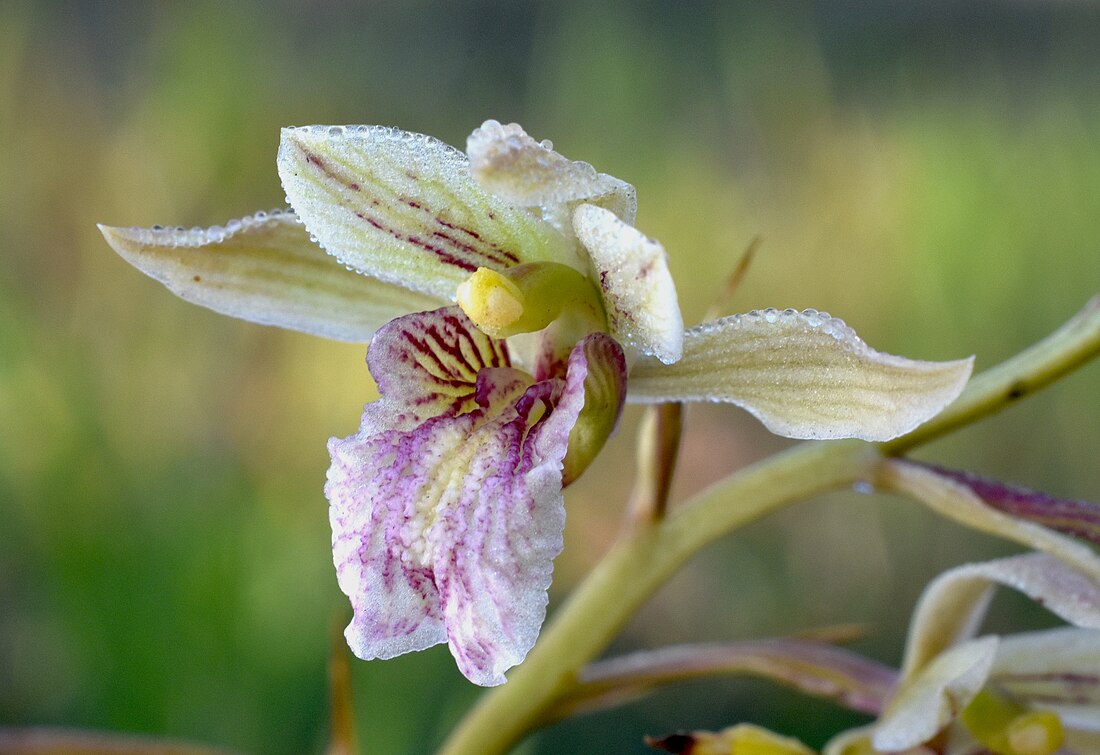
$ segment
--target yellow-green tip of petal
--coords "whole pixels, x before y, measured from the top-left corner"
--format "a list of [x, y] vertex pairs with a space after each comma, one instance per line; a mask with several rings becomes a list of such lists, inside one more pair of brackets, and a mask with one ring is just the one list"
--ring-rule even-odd
[[961, 713], [963, 722], [979, 742], [994, 751], [1008, 755], [1052, 755], [1061, 748], [1065, 737], [1063, 726], [1058, 715], [1050, 711], [1028, 711], [1018, 703], [987, 688], [982, 690]]
[[1022, 715], [1013, 720], [1006, 729], [1006, 735], [1011, 752], [1015, 755], [1051, 755], [1060, 750], [1065, 738], [1065, 733], [1059, 716], [1051, 711], [1033, 711]]

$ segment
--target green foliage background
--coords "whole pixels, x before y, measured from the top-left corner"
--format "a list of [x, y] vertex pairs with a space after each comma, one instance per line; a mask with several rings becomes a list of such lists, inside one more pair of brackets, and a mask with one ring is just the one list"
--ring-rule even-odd
[[[0, 725], [46, 724], [153, 733], [257, 752], [320, 752], [326, 740], [325, 667], [332, 627], [348, 617], [332, 571], [323, 480], [328, 436], [350, 434], [373, 390], [360, 346], [329, 343], [221, 318], [176, 299], [113, 256], [93, 225], [212, 224], [283, 203], [273, 163], [280, 125], [380, 122], [433, 134], [457, 145], [485, 118], [520, 121], [533, 135], [638, 185], [641, 228], [668, 248], [688, 323], [698, 322], [742, 248], [760, 234], [762, 251], [730, 308], [815, 307], [842, 316], [879, 349], [936, 360], [976, 353], [981, 370], [1052, 330], [1100, 289], [1100, 6], [1091, 3], [939, 2], [907, 3], [501, 2], [49, 2], [0, 4]], [[744, 639], [857, 620], [872, 631], [859, 648], [896, 662], [912, 603], [925, 581], [949, 565], [1011, 551], [1005, 544], [965, 533], [905, 500], [850, 493], [805, 503], [726, 540], [692, 563], [633, 623], [616, 650], [695, 640]], [[1100, 499], [1100, 369], [1095, 364], [1040, 397], [920, 452], [928, 458], [1073, 497]], [[820, 744], [835, 728], [860, 720], [761, 682], [728, 680], [680, 687], [626, 709], [567, 722], [529, 740], [524, 752], [641, 752], [641, 735], [752, 720]], [[423, 752], [435, 745], [476, 695], [441, 648], [392, 661], [354, 664], [360, 739], [368, 752]], [[633, 410], [605, 455], [570, 492], [566, 550], [558, 562], [552, 607], [592, 565], [617, 531], [631, 463]], [[785, 445], [735, 409], [705, 406], [691, 412], [677, 497]], [[1035, 626], [1051, 621], [1041, 610], [1007, 596], [996, 603], [992, 628]]]

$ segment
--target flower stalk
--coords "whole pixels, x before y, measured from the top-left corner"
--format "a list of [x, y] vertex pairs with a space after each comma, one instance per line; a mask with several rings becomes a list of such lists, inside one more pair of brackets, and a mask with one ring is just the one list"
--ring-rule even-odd
[[541, 638], [522, 665], [514, 671], [507, 684], [484, 697], [454, 731], [440, 752], [455, 755], [462, 753], [504, 753], [537, 722], [544, 711], [576, 684], [579, 669], [604, 649], [634, 613], [684, 562], [708, 543], [790, 503], [867, 478], [880, 457], [872, 447], [855, 441], [824, 444], [806, 444], [749, 467], [709, 488], [661, 521], [637, 528], [616, 544], [543, 630]]
[[551, 619], [525, 662], [513, 672], [507, 684], [485, 695], [453, 731], [440, 750], [447, 755], [504, 753], [530, 731], [553, 705], [576, 686], [581, 668], [602, 652], [640, 606], [695, 553], [714, 540], [800, 499], [874, 478], [882, 463], [881, 453], [898, 454], [996, 412], [1073, 371], [1100, 352], [1100, 297], [1095, 297], [1083, 310], [1043, 341], [973, 379], [958, 400], [940, 416], [892, 442], [874, 445], [856, 441], [802, 444], [735, 473], [700, 493], [663, 519], [635, 528], [617, 543]]
[[627, 506], [628, 516], [628, 527], [651, 523], [665, 517], [679, 452], [683, 421], [684, 405], [679, 403], [663, 403], [647, 409], [638, 432], [637, 467], [634, 486]]
[[1100, 354], [1100, 293], [1089, 300], [1083, 308], [1059, 328], [1042, 340], [1002, 363], [974, 377], [960, 396], [942, 412], [913, 431], [883, 444], [882, 449], [886, 455], [900, 455], [911, 449], [997, 412], [1065, 376]]
[[[344, 636], [359, 659], [383, 659], [446, 642], [462, 674], [481, 686], [509, 683], [477, 704], [443, 747], [447, 753], [500, 753], [585, 691], [584, 666], [601, 652], [652, 593], [706, 544], [784, 506], [822, 492], [865, 482], [910, 495], [956, 521], [1048, 552], [1027, 574], [1037, 596], [1057, 586], [1052, 575], [1071, 564], [1100, 585], [1100, 559], [1087, 547], [1049, 529], [1049, 506], [1032, 521], [996, 507], [1017, 492], [893, 457], [1029, 395], [1100, 353], [1100, 295], [1050, 337], [969, 384], [973, 358], [930, 363], [876, 351], [840, 319], [816, 310], [767, 309], [719, 318], [685, 330], [664, 247], [634, 226], [637, 199], [632, 185], [565, 157], [515, 125], [486, 121], [468, 139], [465, 153], [430, 137], [378, 126], [318, 126], [284, 129], [277, 161], [291, 211], [262, 213], [207, 230], [100, 228], [117, 253], [182, 297], [232, 316], [342, 340], [370, 342], [366, 360], [381, 397], [364, 409], [358, 433], [329, 441], [328, 497], [336, 578], [354, 610]], [[564, 491], [599, 454], [627, 401], [656, 404], [640, 430], [638, 482], [628, 503], [626, 531], [540, 635], [554, 560], [563, 547]], [[804, 444], [738, 471], [670, 512], [669, 497], [686, 401], [720, 401], [743, 407], [774, 433], [790, 438], [834, 442]], [[937, 654], [935, 641], [923, 645], [952, 676], [960, 663], [993, 663], [996, 638]], [[1021, 724], [1019, 755], [1045, 755], [1044, 724], [1028, 719]], [[804, 748], [734, 726], [716, 740], [765, 742], [770, 753]], [[1057, 517], [1094, 526], [1091, 509], [1061, 505]], [[974, 597], [986, 577], [968, 572], [954, 599]], [[751, 246], [726, 286], [735, 289], [753, 254]], [[933, 674], [913, 689], [936, 692], [941, 682]], [[1024, 496], [1030, 514], [1041, 501]]]

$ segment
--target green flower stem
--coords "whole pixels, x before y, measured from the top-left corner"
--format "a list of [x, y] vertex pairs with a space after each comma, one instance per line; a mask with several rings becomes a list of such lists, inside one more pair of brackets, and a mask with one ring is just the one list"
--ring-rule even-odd
[[582, 585], [578, 587], [546, 627], [538, 644], [505, 684], [483, 697], [442, 747], [442, 753], [487, 755], [504, 752], [538, 722], [544, 710], [576, 684], [576, 671], [603, 650], [645, 600], [703, 546], [722, 535], [797, 500], [869, 477], [881, 457], [872, 446], [858, 442], [806, 443], [750, 467], [707, 489], [688, 504], [651, 526], [636, 528], [614, 546]]
[[959, 399], [941, 415], [905, 436], [877, 446], [855, 441], [805, 443], [739, 471], [704, 491], [665, 518], [631, 530], [611, 550], [544, 628], [539, 642], [505, 685], [485, 695], [445, 742], [441, 751], [450, 755], [490, 755], [504, 752], [537, 724], [556, 701], [576, 687], [578, 671], [605, 648], [637, 609], [698, 550], [717, 538], [797, 500], [874, 477], [883, 452], [895, 455], [988, 415], [1058, 379], [1100, 353], [1100, 297], [1095, 297], [1082, 311], [1052, 335], [1017, 356], [973, 379]]
[[665, 517], [681, 440], [684, 406], [680, 403], [664, 403], [647, 408], [638, 436], [637, 470], [634, 489], [627, 504], [630, 527], [640, 523], [647, 524]]
[[1100, 354], [1100, 294], [1092, 298], [1078, 313], [1052, 334], [1015, 356], [973, 378], [961, 396], [941, 414], [907, 434], [881, 445], [886, 455], [899, 455], [912, 448], [992, 414], [1054, 382]]

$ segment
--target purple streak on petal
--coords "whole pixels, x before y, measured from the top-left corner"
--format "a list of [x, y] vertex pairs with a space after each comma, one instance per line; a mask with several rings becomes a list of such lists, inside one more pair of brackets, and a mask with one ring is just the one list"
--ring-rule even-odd
[[897, 685], [898, 673], [894, 669], [845, 649], [815, 641], [796, 639], [767, 639], [725, 644], [682, 645], [640, 652], [596, 662], [582, 669], [579, 675], [579, 686], [554, 713], [566, 715], [623, 704], [667, 684], [724, 674], [757, 676], [790, 686], [806, 694], [828, 698], [852, 710], [879, 715], [884, 710]]
[[564, 520], [562, 465], [570, 430], [583, 406], [587, 359], [582, 345], [574, 349], [565, 378], [533, 383], [526, 374], [508, 367], [504, 347], [475, 330], [454, 308], [400, 318], [378, 332], [367, 358], [382, 397], [365, 409], [359, 434], [329, 443], [332, 460], [326, 492], [331, 504], [334, 556], [340, 587], [350, 598], [356, 614], [346, 633], [353, 651], [362, 658], [383, 658], [447, 641], [461, 671], [476, 684], [502, 684], [505, 670], [520, 662], [534, 643], [545, 615], [553, 558], [561, 551]]
[[910, 460], [905, 461], [925, 467], [968, 487], [989, 506], [1004, 513], [1034, 522], [1061, 532], [1100, 544], [1100, 505], [1085, 501], [1055, 498], [1044, 493], [1008, 485], [968, 473]]
[[448, 534], [449, 546], [435, 567], [451, 649], [464, 675], [480, 684], [498, 684], [504, 681], [503, 671], [521, 661], [534, 644], [545, 615], [553, 561], [561, 549], [565, 515], [562, 494], [562, 465], [571, 429], [584, 404], [584, 383], [589, 368], [583, 343], [573, 349], [564, 380], [545, 380], [529, 387], [509, 411], [483, 430], [482, 436], [472, 441], [484, 443], [476, 464], [470, 465], [461, 504], [447, 508], [441, 525]]
[[[391, 321], [375, 334], [367, 355], [368, 367], [377, 384], [382, 400], [371, 405], [364, 415], [364, 431], [368, 425], [374, 433], [396, 428], [409, 429], [429, 418], [444, 415], [455, 416], [478, 406], [477, 383], [480, 372], [486, 368], [510, 368], [510, 360], [505, 343], [490, 338], [476, 328], [457, 306], [437, 310], [413, 314]], [[515, 379], [520, 380], [524, 373], [508, 369]]]

